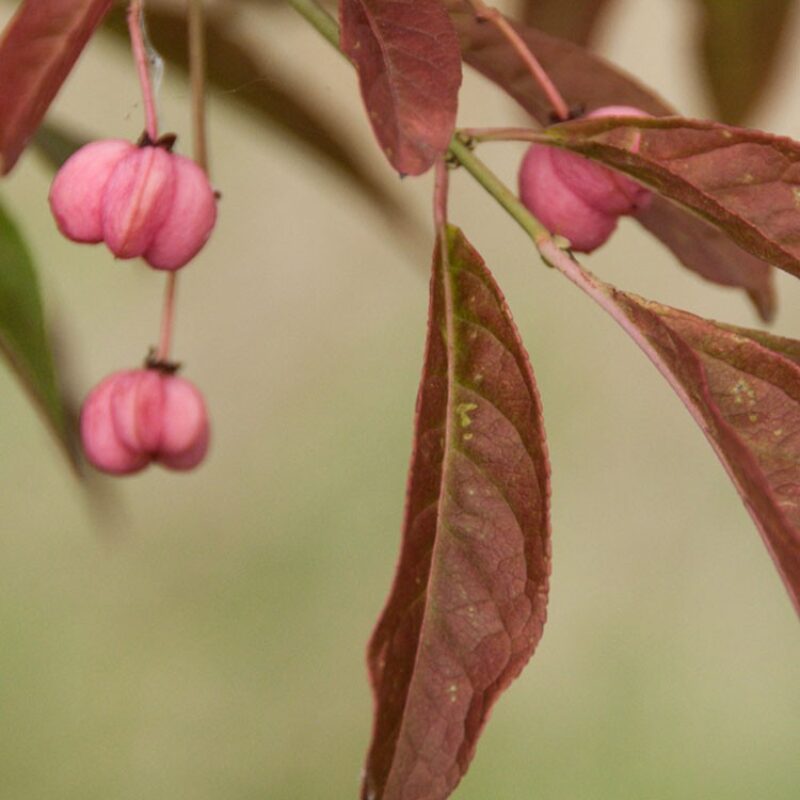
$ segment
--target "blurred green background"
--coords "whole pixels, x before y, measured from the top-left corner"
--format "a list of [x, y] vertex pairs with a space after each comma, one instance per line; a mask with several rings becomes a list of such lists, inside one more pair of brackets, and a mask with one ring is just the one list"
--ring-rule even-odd
[[[420, 222], [419, 236], [407, 237], [314, 158], [242, 114], [228, 95], [211, 97], [212, 178], [224, 195], [217, 232], [196, 263], [180, 275], [176, 351], [188, 377], [203, 388], [213, 414], [214, 448], [202, 470], [183, 476], [155, 469], [126, 480], [99, 479], [103, 502], [88, 502], [11, 375], [0, 370], [0, 798], [11, 800], [295, 800], [355, 797], [372, 717], [362, 652], [394, 573], [427, 303], [429, 177], [398, 182], [373, 144], [351, 69], [290, 10], [277, 10], [265, 21], [248, 10], [232, 23], [355, 139], [365, 162]], [[497, 705], [457, 800], [558, 800], [704, 798], [794, 800], [800, 791], [800, 640], [795, 613], [756, 531], [719, 464], [683, 408], [639, 352], [587, 299], [538, 261], [524, 237], [466, 175], [454, 174], [451, 213], [497, 273], [531, 354], [543, 397], [553, 468], [553, 580], [547, 631], [530, 666]], [[163, 276], [60, 238], [47, 212], [48, 169], [30, 152], [0, 189], [35, 252], [51, 322], [77, 398], [112, 370], [136, 365], [157, 337]], [[599, 39], [602, 50], [692, 116], [709, 113], [689, 49], [692, 15], [687, 4], [627, 0], [616, 5]], [[632, 224], [623, 221], [620, 234], [586, 263], [607, 281], [707, 316], [752, 326], [758, 322], [743, 297], [688, 274]], [[100, 136], [137, 138], [142, 126], [138, 89], [128, 54], [107, 38], [95, 38], [56, 102], [51, 117]], [[778, 81], [762, 106], [757, 126], [800, 137], [800, 53], [786, 51]], [[521, 114], [496, 89], [469, 73], [459, 121], [464, 125], [517, 124]], [[188, 151], [188, 89], [169, 69], [160, 92], [163, 129], [178, 130]], [[780, 274], [781, 305], [776, 331], [800, 337], [798, 282]], [[486, 144], [480, 153], [512, 183], [521, 148]]]

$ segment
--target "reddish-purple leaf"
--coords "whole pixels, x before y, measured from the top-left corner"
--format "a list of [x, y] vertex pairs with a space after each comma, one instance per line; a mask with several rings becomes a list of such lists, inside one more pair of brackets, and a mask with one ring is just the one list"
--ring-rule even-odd
[[760, 131], [732, 127], [714, 122], [672, 117], [637, 121], [610, 118], [572, 122], [550, 128], [554, 142], [627, 173], [660, 194], [690, 209], [721, 229], [741, 247], [761, 259], [800, 277], [800, 143]]
[[362, 797], [366, 800], [441, 800], [449, 795], [467, 769], [492, 704], [528, 661], [540, 637], [545, 619], [549, 572], [549, 470], [539, 399], [530, 365], [501, 292], [483, 262], [458, 229], [449, 228], [447, 246], [435, 248], [426, 356], [417, 404], [414, 450], [410, 469], [402, 549], [393, 588], [370, 644], [368, 658], [376, 705], [373, 738], [366, 765]]
[[5, 174], [11, 169], [41, 121], [46, 111], [93, 32], [111, 5], [111, 0], [24, 0], [0, 38], [0, 174]]
[[654, 196], [647, 208], [637, 212], [636, 218], [643, 227], [663, 242], [683, 265], [706, 279], [725, 286], [741, 287], [746, 291], [763, 320], [770, 321], [774, 317], [777, 303], [773, 278], [774, 270], [766, 263], [737, 246], [730, 238], [714, 226], [664, 198]]
[[[590, 111], [601, 106], [616, 105], [634, 106], [657, 116], [675, 113], [673, 108], [655, 94], [606, 60], [571, 42], [548, 35], [538, 30], [512, 21], [514, 27], [540, 62], [569, 105], [580, 107]], [[465, 0], [444, 0], [461, 42], [462, 53], [467, 64], [503, 88], [543, 125], [551, 123], [552, 108], [542, 90], [505, 37], [492, 25], [477, 20]]]
[[629, 334], [669, 382], [705, 434], [742, 497], [746, 507], [758, 527], [795, 606], [800, 614], [800, 342], [709, 321], [688, 313], [622, 292], [597, 280], [563, 252], [546, 243], [542, 247], [543, 255], [604, 308]]
[[546, 33], [584, 45], [590, 40], [603, 13], [613, 0], [572, 0], [568, 2], [561, 0], [520, 0], [519, 4], [522, 12], [522, 18], [525, 23]]
[[760, 0], [756, 2], [732, 2], [728, 0], [697, 0], [702, 18], [699, 44], [706, 76], [719, 116], [728, 123], [741, 123], [764, 95], [764, 90], [774, 73], [777, 57], [786, 38], [789, 14], [795, 4], [794, 0]]
[[[729, 239], [682, 210], [656, 199], [649, 210], [639, 218], [642, 224], [666, 245], [686, 267], [720, 284], [741, 286], [749, 293], [763, 318], [769, 318], [774, 306], [770, 281], [771, 268], [732, 244]], [[515, 23], [515, 27], [551, 77], [569, 104], [588, 111], [602, 106], [623, 104], [637, 107], [656, 116], [672, 115], [675, 111], [658, 96], [603, 59], [572, 43]], [[491, 25], [478, 22], [463, 0], [445, 0], [460, 38], [465, 61], [510, 94], [528, 112], [544, 126], [551, 122], [551, 108], [547, 99], [507, 40]]]
[[340, 46], [357, 67], [363, 99], [375, 134], [390, 163], [402, 174], [418, 175], [429, 169], [437, 157], [446, 151], [455, 127], [458, 91], [461, 81], [461, 61], [457, 37], [446, 12], [439, 0], [340, 0], [341, 27]]

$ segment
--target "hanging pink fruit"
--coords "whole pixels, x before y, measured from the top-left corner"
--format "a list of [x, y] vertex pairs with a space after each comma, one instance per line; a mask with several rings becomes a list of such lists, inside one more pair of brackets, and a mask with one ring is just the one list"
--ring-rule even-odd
[[160, 142], [154, 144], [148, 141], [139, 146], [120, 140], [106, 140], [86, 145], [67, 160], [54, 179], [49, 198], [52, 211], [61, 232], [73, 241], [94, 243], [104, 241], [115, 256], [124, 259], [141, 257], [155, 269], [174, 270], [188, 263], [205, 244], [215, 224], [217, 211], [215, 194], [204, 171], [190, 159], [172, 152]]
[[[648, 204], [651, 198], [649, 191], [631, 179], [568, 150], [534, 143], [525, 154], [519, 171], [519, 190], [522, 203], [552, 232], [568, 239], [573, 250], [589, 253], [604, 243], [615, 229], [620, 216], [634, 213]], [[594, 110], [587, 118], [615, 116], [650, 116], [640, 110], [624, 106], [611, 106]]]
[[202, 395], [194, 385], [182, 378], [153, 369], [138, 369], [116, 372], [107, 377], [90, 392], [81, 410], [80, 429], [84, 451], [89, 461], [99, 470], [116, 475], [136, 473], [153, 461], [173, 470], [191, 470], [202, 462], [208, 448], [209, 438], [208, 416]]

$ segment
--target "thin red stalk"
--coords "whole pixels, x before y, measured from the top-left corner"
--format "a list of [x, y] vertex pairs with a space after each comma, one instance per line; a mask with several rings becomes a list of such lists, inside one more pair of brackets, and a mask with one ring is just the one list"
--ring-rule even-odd
[[156, 107], [150, 74], [149, 63], [143, 36], [143, 0], [131, 0], [128, 11], [127, 19], [132, 48], [143, 97], [147, 134], [153, 142], [158, 138], [158, 124]]
[[165, 290], [161, 324], [161, 329], [159, 345], [156, 358], [160, 362], [167, 362], [169, 358], [173, 328], [174, 326], [177, 271], [171, 271], [167, 276]]
[[[189, 0], [188, 5], [189, 55], [194, 159], [204, 171], [208, 171], [208, 161], [205, 116], [205, 53], [204, 10], [202, 0]], [[157, 356], [158, 361], [168, 361], [174, 325], [177, 285], [177, 272], [171, 272], [167, 275], [162, 316], [160, 341]]]
[[498, 10], [485, 4], [483, 0], [468, 0], [473, 8], [477, 17], [493, 24], [511, 45], [520, 57], [534, 78], [539, 84], [552, 106], [557, 117], [562, 120], [569, 120], [570, 114], [568, 105], [540, 63], [514, 28]]

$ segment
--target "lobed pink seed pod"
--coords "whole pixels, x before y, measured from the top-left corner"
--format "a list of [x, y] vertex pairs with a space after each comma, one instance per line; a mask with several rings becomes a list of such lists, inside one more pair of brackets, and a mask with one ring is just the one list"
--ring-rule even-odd
[[[633, 213], [647, 205], [651, 198], [649, 191], [629, 178], [572, 152], [549, 146], [533, 144], [525, 154], [519, 171], [519, 191], [522, 202], [549, 230], [568, 239], [573, 250], [590, 253], [604, 243], [615, 229], [619, 216]], [[650, 116], [639, 110], [624, 106], [610, 106], [595, 110], [588, 117], [621, 116]]]
[[97, 243], [103, 240], [116, 257], [126, 259], [141, 256], [155, 269], [174, 270], [183, 266], [195, 256], [208, 239], [216, 221], [216, 197], [205, 173], [191, 160], [171, 152], [160, 144], [137, 146], [119, 139], [92, 143], [82, 148], [69, 159], [57, 174], [50, 192], [50, 204], [60, 230], [73, 241]]
[[103, 140], [88, 144], [77, 151], [62, 165], [52, 184], [49, 195], [49, 203], [59, 229], [66, 237], [76, 242], [97, 243], [103, 240], [102, 206], [103, 192], [112, 172], [123, 158], [138, 149], [132, 143], [122, 140]]
[[136, 473], [153, 461], [173, 470], [190, 470], [201, 463], [207, 451], [209, 440], [208, 417], [203, 397], [193, 384], [181, 378], [152, 369], [119, 371], [107, 377], [91, 391], [82, 408], [80, 424], [82, 442], [86, 456], [93, 465], [104, 472], [118, 475]]

